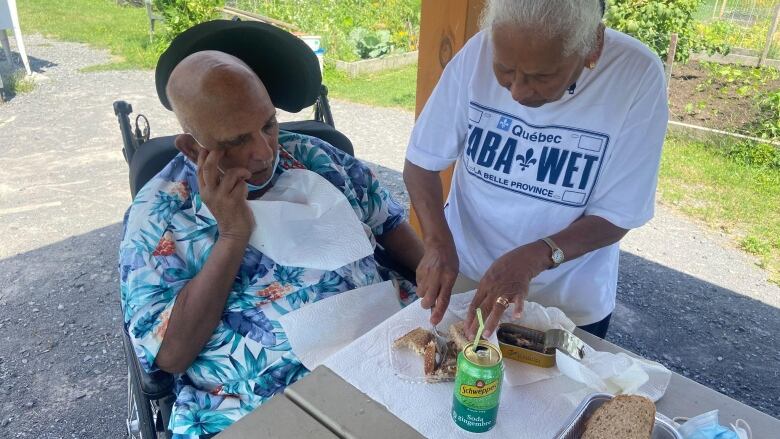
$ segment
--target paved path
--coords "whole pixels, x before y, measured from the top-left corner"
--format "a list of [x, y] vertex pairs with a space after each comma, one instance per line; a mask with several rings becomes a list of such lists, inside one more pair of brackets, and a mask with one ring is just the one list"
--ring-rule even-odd
[[[116, 262], [121, 217], [130, 200], [120, 138], [111, 103], [123, 98], [150, 118], [154, 136], [176, 133], [175, 118], [157, 103], [151, 71], [81, 73], [78, 68], [107, 61], [108, 55], [81, 45], [48, 41], [32, 35], [27, 40], [34, 67], [47, 78], [33, 91], [0, 105], [0, 367], [0, 437], [81, 438], [117, 438], [124, 433], [126, 371], [121, 347]], [[651, 224], [630, 233], [624, 242], [618, 307], [609, 339], [666, 365], [775, 416], [780, 416], [780, 390], [778, 376], [780, 360], [780, 288], [766, 281], [767, 275], [722, 237], [661, 206]], [[407, 203], [400, 174], [405, 146], [413, 121], [412, 113], [335, 101], [332, 106], [337, 124], [354, 142], [357, 156], [370, 163], [396, 195]]]

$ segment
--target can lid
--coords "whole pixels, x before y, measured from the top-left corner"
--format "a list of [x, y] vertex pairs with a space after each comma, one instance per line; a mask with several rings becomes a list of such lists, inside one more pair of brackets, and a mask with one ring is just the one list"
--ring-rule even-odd
[[578, 360], [582, 360], [585, 355], [585, 343], [571, 332], [561, 329], [551, 329], [545, 332], [545, 348], [554, 348]]
[[480, 366], [484, 366], [488, 367], [496, 365], [502, 361], [502, 355], [500, 350], [494, 345], [484, 340], [482, 340], [475, 346], [473, 342], [468, 344], [464, 349], [463, 353], [465, 358], [472, 363]]

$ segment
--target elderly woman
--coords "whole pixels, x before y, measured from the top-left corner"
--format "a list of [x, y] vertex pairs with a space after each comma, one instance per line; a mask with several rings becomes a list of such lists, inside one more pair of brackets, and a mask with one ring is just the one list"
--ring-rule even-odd
[[[580, 327], [603, 338], [615, 305], [620, 239], [631, 229], [642, 225], [652, 217], [658, 169], [668, 112], [663, 70], [659, 58], [640, 42], [602, 24], [603, 6], [598, 0], [487, 0], [481, 29], [449, 63], [414, 127], [407, 152], [404, 177], [424, 233], [425, 254], [417, 270], [419, 296], [423, 307], [433, 308], [432, 323], [440, 321], [447, 306], [452, 286], [459, 273], [480, 282], [468, 317], [473, 331], [475, 309], [482, 308], [488, 335], [512, 302], [518, 316], [525, 299], [562, 309]], [[439, 172], [456, 163], [448, 201], [443, 200]]]

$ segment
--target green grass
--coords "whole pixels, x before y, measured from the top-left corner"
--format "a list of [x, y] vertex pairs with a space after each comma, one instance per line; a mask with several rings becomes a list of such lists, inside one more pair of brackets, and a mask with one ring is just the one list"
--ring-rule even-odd
[[17, 71], [3, 77], [3, 86], [6, 92], [10, 94], [18, 94], [27, 93], [33, 91], [35, 87], [35, 81], [26, 75], [24, 71]]
[[58, 40], [87, 43], [97, 47], [108, 49], [115, 58], [112, 62], [97, 69], [129, 69], [138, 68], [145, 69], [154, 68], [158, 55], [149, 41], [148, 28], [148, 21], [145, 9], [139, 8], [118, 6], [115, 0], [24, 0], [17, 3], [21, 24], [25, 33], [36, 32]]
[[328, 86], [330, 95], [335, 98], [377, 106], [392, 107], [397, 107], [414, 112], [415, 106], [417, 64], [395, 70], [363, 75], [353, 78], [348, 77], [345, 73], [326, 66], [324, 77], [324, 83]]
[[693, 140], [677, 136], [670, 136], [665, 145], [660, 172], [659, 189], [662, 201], [703, 222], [713, 228], [721, 230], [733, 237], [737, 246], [756, 257], [756, 264], [769, 270], [771, 280], [780, 284], [780, 193], [780, 168], [748, 165], [727, 156], [725, 152], [729, 145]]

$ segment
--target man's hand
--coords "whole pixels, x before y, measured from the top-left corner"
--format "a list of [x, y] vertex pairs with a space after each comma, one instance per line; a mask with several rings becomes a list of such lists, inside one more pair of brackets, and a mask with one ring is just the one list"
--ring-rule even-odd
[[253, 216], [247, 202], [248, 188], [245, 180], [251, 178], [251, 174], [247, 169], [241, 168], [228, 169], [223, 175], [219, 168], [219, 163], [224, 154], [222, 150], [212, 151], [200, 149], [198, 157], [198, 179], [201, 198], [214, 216], [217, 222], [220, 238], [235, 239], [247, 243], [254, 227]]
[[484, 336], [489, 337], [498, 325], [501, 317], [510, 303], [515, 303], [514, 318], [519, 317], [522, 312], [524, 303], [528, 294], [530, 281], [550, 265], [549, 256], [544, 256], [549, 250], [543, 242], [538, 241], [513, 250], [503, 255], [493, 263], [480, 281], [477, 292], [469, 308], [466, 324], [466, 332], [471, 338], [476, 332], [478, 324], [476, 317], [476, 309], [480, 308], [485, 320]]
[[433, 243], [426, 242], [424, 254], [416, 270], [417, 290], [417, 295], [422, 298], [421, 303], [422, 307], [426, 309], [434, 307], [430, 320], [433, 325], [438, 324], [442, 319], [447, 309], [454, 284], [459, 272], [459, 262], [455, 246], [451, 239]]

